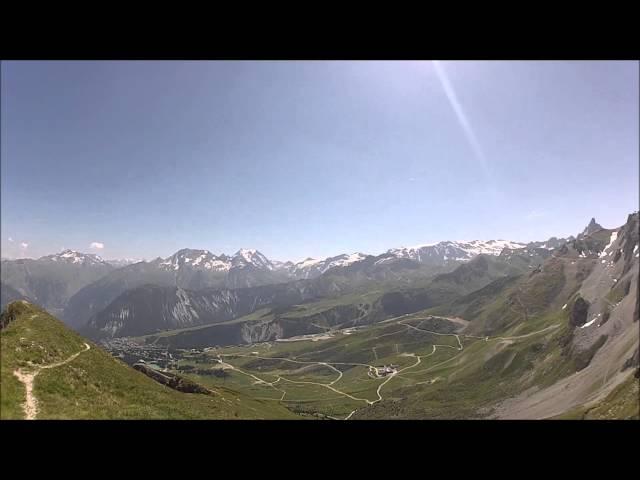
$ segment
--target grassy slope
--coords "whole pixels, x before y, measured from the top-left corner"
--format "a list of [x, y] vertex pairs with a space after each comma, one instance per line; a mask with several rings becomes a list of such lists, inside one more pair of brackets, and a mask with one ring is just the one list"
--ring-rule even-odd
[[[491, 408], [496, 402], [532, 387], [549, 385], [572, 371], [572, 365], [560, 358], [559, 342], [565, 328], [560, 328], [526, 338], [508, 342], [492, 338], [487, 342], [467, 339], [462, 342], [466, 346], [462, 352], [451, 354], [452, 361], [439, 366], [432, 365], [428, 371], [415, 370], [404, 374], [411, 380], [405, 386], [397, 385], [395, 391], [393, 381], [388, 385], [394, 399], [387, 400], [358, 412], [353, 418], [480, 418], [491, 414]], [[560, 316], [550, 315], [536, 320], [528, 330], [536, 331], [564, 321]], [[499, 334], [503, 336], [520, 335], [527, 333], [511, 328]], [[423, 382], [436, 379], [434, 383], [415, 386], [415, 382]]]
[[[265, 360], [251, 357], [252, 350], [266, 357], [281, 357], [308, 362], [348, 362], [378, 365], [393, 363], [406, 368], [417, 360], [401, 354], [423, 355], [421, 364], [404, 372], [386, 384], [382, 392], [384, 400], [372, 406], [347, 398], [321, 387], [303, 386], [280, 381], [277, 386], [286, 392], [285, 403], [291, 408], [302, 411], [315, 411], [343, 418], [354, 409], [360, 409], [352, 418], [472, 418], [485, 415], [477, 409], [490, 406], [507, 395], [516, 393], [533, 385], [548, 385], [569, 372], [571, 364], [560, 359], [559, 341], [565, 329], [560, 328], [504, 345], [497, 338], [486, 341], [463, 337], [464, 350], [460, 352], [455, 348], [441, 347], [431, 356], [433, 344], [458, 346], [453, 336], [439, 336], [409, 328], [397, 321], [370, 326], [347, 335], [338, 333], [334, 338], [317, 342], [288, 342], [216, 349], [208, 354], [199, 354], [199, 362], [208, 363], [206, 357], [225, 353], [234, 365], [267, 381], [275, 381], [279, 375], [297, 381], [327, 382], [336, 379], [336, 372], [321, 366], [300, 370], [301, 365], [280, 360]], [[336, 364], [344, 375], [334, 386], [342, 391], [358, 397], [373, 400], [377, 398], [376, 389], [382, 381], [368, 378], [366, 367]], [[263, 386], [257, 386], [244, 375], [233, 372], [223, 381], [241, 391], [277, 400], [282, 393]], [[506, 330], [503, 335], [524, 334], [566, 321], [564, 317], [553, 315], [535, 319], [525, 331]], [[426, 329], [435, 329], [418, 314], [403, 316], [402, 321]], [[249, 357], [233, 357], [233, 353], [240, 353]], [[215, 385], [223, 380], [210, 379]]]
[[[498, 339], [473, 344], [464, 350], [456, 361], [430, 371], [431, 375], [442, 378], [440, 382], [426, 387], [409, 387], [399, 390], [396, 395], [401, 400], [383, 402], [357, 413], [354, 418], [387, 418], [393, 414], [403, 418], [465, 418], [491, 415], [493, 406], [501, 399], [508, 398], [534, 387], [544, 388], [586, 367], [605, 338], [584, 351], [576, 352], [565, 347], [573, 332], [568, 319], [580, 278], [578, 266], [567, 276], [567, 268], [576, 263], [569, 259], [552, 258], [545, 262], [542, 271], [521, 277], [514, 282], [506, 281], [506, 285], [496, 282], [483, 290], [427, 312], [453, 315], [462, 313], [471, 323], [465, 331], [501, 337], [521, 336], [555, 325], [559, 327], [530, 337], [503, 342]], [[628, 379], [623, 385], [610, 394], [607, 400], [591, 408], [580, 407], [566, 418], [629, 418], [638, 415], [637, 383]], [[568, 304], [566, 309], [556, 306], [564, 302]]]
[[[127, 366], [95, 345], [91, 343], [91, 350], [82, 353], [73, 361], [60, 367], [41, 371], [35, 380], [34, 391], [39, 407], [38, 418], [61, 419], [173, 419], [206, 418], [218, 419], [249, 418], [297, 418], [281, 405], [254, 400], [224, 388], [216, 388], [218, 395], [186, 394], [165, 387]], [[9, 307], [16, 318], [1, 333], [1, 391], [0, 419], [23, 419], [22, 403], [26, 400], [24, 387], [12, 373], [17, 368], [29, 369], [28, 362], [45, 365], [63, 360], [84, 348], [85, 340], [49, 314], [29, 304], [15, 303]]]
[[[453, 349], [442, 348], [433, 355], [424, 359], [421, 368], [410, 369], [384, 386], [385, 400], [371, 407], [361, 408], [353, 418], [466, 418], [479, 416], [478, 409], [530, 387], [547, 385], [575, 370], [573, 362], [561, 356], [561, 339], [566, 335], [567, 311], [552, 314], [534, 315], [543, 311], [541, 303], [547, 304], [565, 283], [561, 265], [554, 263], [536, 276], [504, 277], [451, 309], [444, 307], [440, 313], [457, 314], [473, 310], [474, 323], [479, 327], [470, 331], [485, 331], [492, 336], [524, 335], [554, 325], [564, 326], [543, 334], [501, 345], [498, 339], [485, 342], [464, 338], [465, 349], [453, 362], [437, 365], [459, 354]], [[267, 356], [282, 356], [307, 361], [350, 362], [380, 364], [414, 362], [411, 357], [398, 357], [398, 353], [428, 354], [434, 344], [457, 344], [452, 337], [435, 336], [407, 329], [401, 325], [393, 322], [377, 325], [326, 341], [275, 344], [261, 353]], [[304, 400], [300, 386], [280, 383], [279, 387], [287, 391], [286, 401], [299, 407], [307, 405], [325, 413], [341, 415], [364, 405], [342, 397], [316, 402]], [[374, 400], [379, 381], [367, 379], [366, 369], [345, 367], [344, 377], [336, 386], [348, 393]], [[301, 365], [269, 362], [237, 358], [232, 363], [269, 381], [274, 381], [277, 375], [286, 375], [287, 370]], [[234, 373], [223, 382], [248, 394], [279, 398], [280, 392], [257, 387], [245, 375]], [[309, 311], [325, 305], [319, 302], [286, 313], [304, 318]], [[524, 313], [521, 301], [533, 315], [526, 323], [522, 321]], [[426, 314], [418, 312], [402, 318], [419, 320]], [[326, 389], [321, 388], [312, 397], [320, 400]], [[257, 346], [249, 346], [239, 351], [263, 350]], [[232, 353], [237, 348], [226, 348], [215, 351]], [[298, 374], [291, 379], [304, 380]]]
[[[403, 354], [423, 356], [420, 366], [408, 369], [386, 383], [382, 391], [383, 400], [370, 406], [319, 386], [279, 381], [276, 389], [257, 384], [247, 375], [235, 371], [224, 380], [210, 379], [213, 384], [224, 383], [247, 394], [264, 396], [277, 401], [286, 390], [285, 403], [295, 410], [322, 413], [344, 419], [354, 408], [359, 410], [350, 418], [478, 418], [491, 416], [499, 402], [533, 388], [542, 389], [584, 368], [595, 352], [595, 347], [581, 353], [565, 348], [572, 335], [569, 317], [577, 289], [593, 266], [593, 259], [578, 259], [574, 257], [550, 258], [539, 268], [523, 274], [503, 277], [477, 291], [431, 309], [401, 317], [402, 322], [411, 321], [416, 327], [434, 329], [420, 323], [420, 318], [430, 313], [462, 317], [471, 321], [465, 334], [489, 336], [489, 340], [462, 337], [464, 351], [442, 347], [428, 357], [433, 344], [457, 346], [452, 337], [436, 336], [404, 327], [397, 320], [376, 324], [326, 340], [254, 345], [216, 349], [211, 355], [239, 353], [246, 355], [254, 351], [265, 357], [281, 357], [310, 362], [352, 362], [378, 365], [392, 363], [405, 367], [412, 364], [416, 357]], [[325, 383], [337, 379], [335, 371], [319, 366], [301, 369], [302, 364], [245, 357], [227, 357], [232, 364], [267, 381], [274, 381], [280, 376], [289, 380]], [[332, 386], [346, 393], [373, 401], [377, 398], [376, 389], [382, 380], [367, 378], [366, 367], [336, 365], [345, 375]], [[624, 418], [635, 414], [629, 402], [638, 386], [628, 381], [625, 388], [617, 389], [606, 402], [585, 412], [584, 408], [575, 414], [591, 418]], [[319, 302], [298, 307], [288, 314], [303, 319], [306, 312], [326, 306]], [[207, 355], [202, 355], [205, 365]]]
[[[311, 363], [327, 361], [378, 365], [392, 363], [407, 367], [415, 362], [415, 358], [398, 355], [405, 351], [411, 351], [421, 355], [431, 353], [432, 343], [449, 344], [453, 347], [458, 344], [453, 337], [435, 337], [427, 333], [416, 332], [396, 323], [387, 323], [368, 326], [348, 334], [338, 333], [331, 339], [321, 341], [277, 342], [214, 349], [210, 352], [194, 354], [192, 359], [187, 358], [181, 363], [199, 368], [216, 366], [215, 358], [220, 352], [230, 356], [224, 359], [243, 371], [269, 382], [277, 380], [279, 376], [292, 381], [327, 383], [337, 379], [337, 372], [324, 366]], [[343, 418], [355, 409], [364, 406], [364, 402], [351, 399], [321, 386], [310, 384], [298, 384], [281, 380], [276, 384], [277, 390], [266, 385], [259, 385], [250, 377], [240, 372], [227, 370], [229, 376], [225, 378], [191, 376], [195, 380], [207, 385], [226, 385], [245, 394], [278, 402], [285, 390], [287, 395], [283, 402], [291, 410], [308, 413], [316, 413]], [[373, 400], [377, 398], [376, 389], [383, 380], [370, 379], [367, 375], [367, 366], [337, 365], [344, 375], [334, 386], [340, 390], [358, 397]], [[448, 359], [449, 351], [441, 350], [429, 360], [435, 361]], [[262, 359], [253, 356], [252, 352], [264, 357], [280, 357], [308, 363], [302, 364], [276, 359]], [[400, 349], [396, 353], [396, 343]], [[239, 354], [247, 356], [233, 356]]]
[[[387, 383], [382, 392], [384, 399], [372, 406], [339, 398], [326, 402], [307, 402], [289, 385], [279, 383], [287, 393], [286, 400], [327, 412], [327, 402], [335, 409], [330, 414], [345, 414], [354, 408], [359, 408], [352, 418], [476, 418], [490, 416], [496, 403], [534, 387], [545, 388], [580, 369], [581, 357], [572, 354], [563, 347], [571, 331], [569, 323], [570, 308], [550, 307], [564, 303], [567, 295], [572, 295], [576, 287], [573, 277], [567, 278], [563, 262], [552, 258], [540, 272], [496, 282], [479, 293], [469, 296], [454, 304], [437, 309], [438, 313], [452, 315], [473, 311], [472, 321], [466, 332], [490, 336], [488, 341], [462, 337], [464, 351], [442, 348], [432, 356], [423, 358], [420, 366], [408, 370]], [[394, 356], [394, 352], [424, 355], [429, 352], [432, 344], [446, 343], [451, 337], [438, 337], [403, 328], [396, 320], [323, 341], [276, 344], [263, 350], [261, 346], [246, 347], [245, 351], [258, 350], [265, 356], [281, 356], [306, 361], [384, 363], [401, 363], [408, 359]], [[334, 386], [348, 393], [373, 400], [379, 380], [367, 379], [365, 371], [345, 367], [344, 377]], [[295, 365], [237, 358], [232, 362], [271, 381], [274, 374], [282, 375]], [[403, 322], [411, 320], [414, 325], [424, 328], [418, 321], [436, 308], [402, 317]], [[230, 348], [216, 350], [229, 353], [240, 350]], [[631, 398], [626, 390], [618, 396]], [[334, 411], [342, 403], [341, 412]], [[594, 408], [589, 415], [598, 415]]]
[[542, 272], [499, 280], [476, 292], [452, 303], [430, 311], [442, 314], [461, 314], [472, 321], [466, 332], [497, 337], [521, 336], [555, 325], [560, 327], [541, 334], [512, 341], [502, 342], [498, 339], [487, 342], [477, 342], [464, 350], [458, 361], [433, 370], [430, 374], [443, 380], [427, 388], [406, 388], [401, 393], [403, 400], [394, 405], [379, 404], [368, 412], [362, 412], [362, 417], [378, 417], [386, 407], [400, 416], [416, 418], [424, 415], [437, 418], [465, 418], [490, 415], [493, 403], [530, 388], [547, 386], [576, 370], [574, 360], [562, 356], [562, 341], [568, 332], [568, 310], [555, 311], [546, 309], [565, 284], [562, 263], [553, 259], [546, 263]]
[[[218, 353], [240, 353], [249, 357], [228, 357], [224, 360], [271, 383], [281, 376], [288, 380], [326, 383], [337, 378], [337, 372], [318, 365], [302, 369], [303, 364], [278, 360], [251, 358], [252, 351], [266, 357], [281, 357], [308, 362], [347, 362], [378, 365], [392, 363], [405, 367], [415, 362], [415, 357], [401, 356], [406, 354], [423, 356], [421, 364], [404, 372], [386, 383], [382, 391], [383, 400], [370, 406], [320, 386], [279, 381], [276, 389], [257, 384], [246, 374], [234, 371], [224, 380], [212, 377], [195, 379], [209, 385], [226, 385], [241, 392], [278, 403], [283, 391], [287, 391], [284, 402], [291, 409], [302, 412], [316, 412], [342, 419], [357, 408], [352, 418], [479, 418], [491, 416], [496, 403], [534, 387], [544, 388], [579, 370], [580, 357], [571, 354], [563, 347], [572, 330], [569, 324], [570, 308], [547, 307], [551, 304], [562, 305], [575, 288], [559, 262], [552, 261], [542, 272], [506, 280], [460, 302], [447, 314], [453, 315], [470, 308], [476, 312], [467, 333], [489, 335], [489, 340], [461, 337], [465, 350], [441, 347], [429, 357], [433, 344], [458, 346], [453, 336], [438, 336], [408, 328], [402, 323], [410, 323], [419, 328], [447, 333], [452, 331], [434, 325], [424, 320], [429, 310], [368, 326], [321, 341], [282, 342], [216, 349], [208, 354], [197, 354], [199, 367], [216, 365], [214, 358]], [[332, 386], [346, 393], [371, 400], [377, 399], [376, 389], [382, 380], [368, 378], [364, 366], [336, 365], [345, 375]], [[616, 403], [624, 406], [610, 414], [616, 418], [625, 417], [633, 390], [617, 392]], [[600, 409], [591, 409], [586, 418], [601, 416]], [[559, 291], [566, 292], [558, 299]]]

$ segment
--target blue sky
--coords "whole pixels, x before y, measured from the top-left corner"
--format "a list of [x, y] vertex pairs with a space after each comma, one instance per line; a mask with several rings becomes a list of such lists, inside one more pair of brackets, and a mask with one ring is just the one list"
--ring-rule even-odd
[[1, 149], [1, 244], [3, 257], [38, 256], [68, 248], [98, 253], [107, 258], [167, 256], [184, 247], [231, 253], [242, 247], [256, 248], [272, 259], [293, 260], [357, 251], [376, 254], [393, 247], [456, 239], [505, 239], [525, 241], [577, 234], [593, 216], [605, 227], [619, 227], [638, 206], [638, 62], [342, 62], [128, 62], [2, 62]]

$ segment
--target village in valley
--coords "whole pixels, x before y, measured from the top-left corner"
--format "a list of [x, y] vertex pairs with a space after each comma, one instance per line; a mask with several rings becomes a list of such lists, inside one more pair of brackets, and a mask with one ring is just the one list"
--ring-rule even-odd
[[199, 353], [197, 349], [183, 350], [170, 349], [165, 346], [154, 344], [140, 343], [128, 337], [121, 337], [102, 341], [101, 345], [115, 357], [120, 359], [130, 365], [134, 365], [138, 363], [144, 364], [154, 369], [168, 371], [166, 370], [177, 369], [177, 364], [184, 354], [189, 353]]

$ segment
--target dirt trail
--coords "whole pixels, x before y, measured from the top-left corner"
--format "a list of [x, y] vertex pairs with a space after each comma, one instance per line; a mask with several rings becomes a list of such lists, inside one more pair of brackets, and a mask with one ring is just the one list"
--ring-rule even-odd
[[23, 405], [23, 409], [25, 413], [25, 420], [35, 420], [38, 412], [38, 402], [33, 390], [35, 377], [39, 374], [41, 370], [55, 368], [59, 367], [72, 361], [82, 353], [90, 349], [90, 345], [85, 342], [85, 349], [74, 354], [62, 361], [47, 365], [41, 366], [34, 366], [34, 370], [30, 371], [24, 371], [21, 369], [16, 369], [13, 373], [25, 387], [26, 395], [26, 399]]
[[437, 318], [442, 318], [458, 324], [462, 327], [464, 327], [468, 326], [470, 322], [469, 321], [459, 317], [436, 316], [435, 316]]
[[[433, 344], [433, 349], [429, 354], [423, 355], [417, 355], [413, 353], [406, 354], [416, 358], [416, 362], [389, 375], [377, 388], [376, 393], [378, 398], [374, 400], [356, 397], [333, 387], [342, 377], [343, 373], [332, 365], [338, 365], [359, 366], [368, 367], [369, 373], [376, 368], [370, 364], [339, 362], [325, 362], [301, 361], [283, 357], [264, 357], [255, 355], [237, 354], [218, 354], [218, 361], [222, 364], [230, 368], [255, 379], [257, 383], [264, 384], [283, 392], [282, 401], [286, 394], [281, 390], [273, 385], [281, 380], [283, 381], [296, 384], [305, 384], [321, 386], [329, 389], [334, 392], [354, 400], [364, 402], [368, 405], [372, 405], [383, 400], [381, 393], [381, 389], [396, 376], [407, 370], [420, 365], [422, 359], [433, 355], [438, 347], [449, 348], [460, 351], [464, 348], [462, 343], [458, 334], [452, 333], [447, 334], [423, 329], [402, 322], [402, 320], [397, 323], [407, 327], [398, 331], [392, 332], [372, 338], [374, 339], [380, 338], [389, 335], [393, 335], [411, 329], [427, 333], [444, 336], [452, 336], [456, 338], [458, 346], [438, 344]], [[278, 360], [307, 365], [319, 365], [327, 367], [338, 373], [338, 377], [329, 383], [323, 383], [307, 381], [295, 381], [279, 376], [275, 382], [267, 382], [252, 374], [243, 371], [226, 362], [221, 358], [225, 356], [230, 356], [256, 358], [268, 360]], [[354, 409], [344, 420], [349, 420], [358, 409]], [[460, 323], [465, 321], [461, 319], [457, 319]], [[482, 337], [486, 341], [489, 337]]]
[[460, 346], [456, 347], [445, 345], [440, 345], [452, 348], [456, 348], [462, 351], [463, 347], [458, 334], [446, 333], [441, 333], [429, 330], [424, 329], [411, 325], [402, 322], [401, 320], [397, 323], [402, 324], [411, 329], [428, 333], [435, 335], [446, 336], [454, 336]]
[[[357, 401], [361, 401], [373, 404], [370, 400], [353, 396], [332, 386], [341, 379], [343, 375], [341, 371], [332, 365], [366, 366], [370, 369], [375, 367], [371, 366], [372, 365], [356, 363], [332, 362], [331, 364], [326, 362], [315, 362], [299, 361], [282, 357], [263, 357], [254, 355], [234, 354], [218, 354], [218, 362], [229, 367], [234, 370], [254, 378], [261, 384], [265, 384], [284, 393], [280, 401], [282, 401], [287, 393], [273, 385], [281, 380], [287, 382], [297, 384], [307, 384], [321, 386], [329, 389], [334, 392]], [[267, 382], [252, 374], [245, 372], [222, 360], [223, 356], [249, 357], [270, 360], [275, 359], [295, 363], [309, 365], [319, 365], [327, 367], [338, 373], [338, 377], [329, 383], [323, 383], [307, 381], [296, 381], [279, 376], [275, 382]]]
[[25, 413], [25, 419], [30, 420], [35, 419], [37, 414], [37, 400], [33, 392], [33, 381], [38, 372], [24, 372], [20, 370], [16, 370], [12, 373], [18, 378], [18, 380], [24, 384], [26, 392], [26, 399], [23, 405], [23, 409]]
[[514, 340], [526, 338], [551, 330], [559, 328], [562, 324], [554, 324], [540, 330], [536, 331], [526, 334], [518, 336], [502, 337], [487, 337], [492, 340], [498, 339], [501, 340]]

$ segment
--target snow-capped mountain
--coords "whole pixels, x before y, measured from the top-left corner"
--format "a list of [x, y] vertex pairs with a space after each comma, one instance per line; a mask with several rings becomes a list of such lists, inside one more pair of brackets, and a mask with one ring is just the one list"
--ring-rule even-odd
[[[323, 286], [336, 292], [348, 285], [359, 285], [371, 281], [397, 281], [407, 283], [410, 278], [418, 278], [449, 270], [481, 254], [497, 256], [505, 249], [517, 250], [524, 248], [525, 244], [504, 240], [474, 241], [466, 242], [460, 241], [447, 241], [434, 244], [390, 249], [386, 253], [376, 256], [359, 253], [343, 254], [323, 259], [308, 258], [298, 262], [270, 260], [256, 249], [242, 248], [232, 255], [222, 254], [217, 255], [207, 250], [199, 249], [181, 249], [169, 257], [135, 263], [118, 268], [93, 284], [87, 286], [74, 295], [64, 313], [65, 320], [76, 325], [80, 325], [126, 290], [149, 284], [161, 286], [172, 286], [195, 291], [224, 288], [233, 289], [272, 285], [298, 281], [311, 281], [331, 271], [341, 279], [327, 278]], [[64, 251], [60, 256], [66, 260], [73, 262], [80, 254]], [[543, 252], [535, 255], [545, 256]]]
[[59, 312], [65, 307], [70, 297], [86, 286], [100, 279], [112, 271], [114, 267], [95, 254], [87, 254], [68, 249], [58, 253], [41, 257], [37, 259], [28, 259], [6, 260], [2, 262], [0, 279], [4, 287], [10, 286], [24, 296], [53, 312]]
[[482, 254], [496, 256], [500, 255], [504, 248], [515, 249], [524, 248], [526, 244], [504, 240], [489, 240], [487, 241], [477, 240], [471, 241], [445, 241], [433, 244], [417, 245], [419, 246], [394, 248], [389, 250], [376, 262], [380, 264], [397, 259], [404, 258], [417, 261], [421, 263], [434, 264], [444, 264], [447, 262], [466, 262], [478, 255]]
[[505, 249], [519, 249], [524, 248], [526, 244], [504, 240], [490, 240], [486, 241], [474, 240], [472, 241], [447, 241], [410, 247], [393, 248], [376, 257], [357, 252], [350, 254], [344, 254], [324, 259], [308, 258], [297, 263], [289, 262], [271, 262], [275, 269], [286, 273], [289, 278], [296, 279], [313, 279], [333, 268], [362, 265], [358, 262], [372, 263], [378, 270], [393, 262], [395, 266], [399, 260], [416, 262], [430, 266], [440, 267], [468, 261], [480, 254], [498, 256]]
[[297, 279], [308, 279], [317, 277], [332, 268], [348, 266], [365, 259], [367, 255], [357, 252], [350, 254], [343, 254], [336, 256], [327, 258], [320, 260], [309, 258], [297, 263], [288, 262], [279, 267], [286, 270], [291, 277]]
[[272, 263], [261, 253], [254, 249], [241, 249], [232, 256], [222, 254], [216, 255], [207, 250], [195, 249], [181, 249], [169, 257], [163, 258], [159, 257], [149, 262], [144, 261], [119, 268], [92, 285], [88, 285], [72, 298], [64, 313], [64, 317], [70, 324], [78, 326], [87, 321], [91, 315], [105, 307], [119, 295], [127, 290], [149, 284], [160, 286], [172, 286], [197, 291], [207, 289], [234, 288], [244, 288], [256, 286], [282, 283], [291, 279], [283, 272], [276, 271]]
[[279, 271], [290, 271], [295, 265], [293, 262], [289, 261], [270, 260], [274, 270]]
[[264, 270], [274, 270], [274, 265], [260, 252], [254, 249], [245, 249], [243, 248], [236, 252], [230, 261], [233, 267], [243, 268], [250, 266]]
[[164, 270], [176, 271], [186, 267], [187, 268], [216, 272], [228, 272], [232, 265], [231, 258], [223, 254], [218, 257], [207, 250], [183, 249], [164, 259], [159, 262], [159, 267]]
[[261, 253], [254, 249], [246, 249], [242, 248], [232, 256], [224, 254], [216, 255], [207, 250], [185, 249], [180, 250], [171, 256], [161, 260], [159, 263], [160, 268], [166, 270], [177, 271], [184, 268], [214, 272], [228, 272], [232, 269], [240, 269], [251, 267], [259, 270], [270, 271], [275, 269], [274, 265]]
[[527, 245], [528, 248], [541, 248], [549, 250], [552, 250], [560, 247], [566, 243], [573, 241], [576, 237], [570, 236], [566, 238], [562, 238], [552, 237], [545, 241], [541, 241], [529, 242]]
[[37, 260], [84, 265], [109, 265], [109, 263], [104, 260], [99, 256], [94, 254], [87, 254], [68, 249], [67, 249], [59, 253], [41, 257]]

